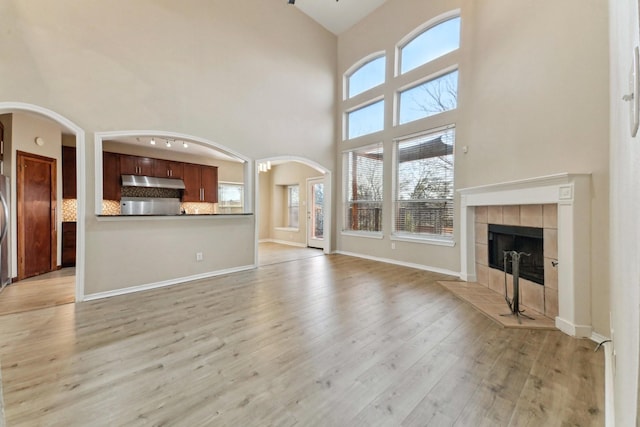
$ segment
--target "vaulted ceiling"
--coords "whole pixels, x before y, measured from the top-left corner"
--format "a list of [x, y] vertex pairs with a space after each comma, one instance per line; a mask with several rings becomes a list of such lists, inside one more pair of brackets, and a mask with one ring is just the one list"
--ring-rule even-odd
[[295, 0], [295, 4], [290, 7], [296, 7], [330, 31], [337, 35], [345, 31], [358, 22], [374, 10], [381, 6], [387, 0]]

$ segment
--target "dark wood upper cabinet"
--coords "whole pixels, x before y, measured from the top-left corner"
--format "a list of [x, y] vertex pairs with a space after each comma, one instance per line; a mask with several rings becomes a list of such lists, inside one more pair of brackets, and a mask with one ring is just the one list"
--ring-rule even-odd
[[154, 159], [150, 158], [130, 155], [120, 155], [120, 173], [123, 175], [133, 175], [150, 176], [154, 176]]
[[62, 176], [63, 180], [62, 185], [63, 199], [77, 199], [76, 167], [76, 147], [62, 146]]
[[154, 159], [154, 172], [153, 176], [158, 177], [173, 178], [177, 179], [183, 177], [184, 163], [167, 160], [159, 159]]
[[217, 167], [185, 163], [183, 178], [186, 188], [183, 194], [182, 202], [203, 202], [216, 203], [218, 199], [217, 188]]
[[201, 202], [200, 171], [200, 165], [185, 163], [183, 170], [183, 180], [185, 184], [185, 189], [183, 194], [182, 202]]
[[121, 197], [121, 191], [120, 154], [108, 152], [103, 152], [103, 199], [108, 200], [115, 200], [119, 201]]
[[218, 199], [218, 186], [217, 167], [202, 165], [201, 170], [202, 202], [217, 203]]

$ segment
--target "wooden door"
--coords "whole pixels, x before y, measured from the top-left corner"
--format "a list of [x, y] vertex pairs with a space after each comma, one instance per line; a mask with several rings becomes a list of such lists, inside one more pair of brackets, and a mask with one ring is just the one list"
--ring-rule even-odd
[[56, 160], [54, 159], [18, 151], [17, 156], [18, 177], [17, 184], [18, 270], [18, 280], [55, 270], [57, 266], [57, 262], [56, 173]]

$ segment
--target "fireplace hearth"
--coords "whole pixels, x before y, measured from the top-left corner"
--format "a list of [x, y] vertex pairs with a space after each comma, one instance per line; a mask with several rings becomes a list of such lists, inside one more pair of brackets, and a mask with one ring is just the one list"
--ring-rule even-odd
[[[492, 224], [488, 224], [488, 263], [490, 267], [503, 271], [505, 271], [505, 252], [511, 252], [524, 253], [529, 255], [520, 257], [520, 277], [544, 286], [544, 261], [543, 228]], [[507, 262], [506, 267], [506, 272], [512, 275], [512, 263]]]

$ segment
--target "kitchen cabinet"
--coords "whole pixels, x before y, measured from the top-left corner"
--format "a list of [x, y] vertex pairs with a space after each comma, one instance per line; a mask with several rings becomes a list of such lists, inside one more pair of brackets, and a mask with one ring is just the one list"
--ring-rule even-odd
[[178, 179], [183, 177], [184, 163], [167, 160], [159, 159], [154, 159], [154, 171], [153, 176], [157, 177], [170, 178]]
[[63, 199], [77, 199], [76, 167], [76, 147], [62, 146], [62, 185]]
[[61, 261], [62, 267], [71, 267], [75, 266], [76, 262], [76, 222], [62, 222], [62, 252]]
[[103, 199], [108, 200], [115, 200], [119, 201], [121, 197], [120, 158], [120, 154], [108, 152], [103, 152]]
[[154, 172], [154, 159], [152, 158], [120, 154], [120, 171], [121, 175], [130, 175], [153, 176]]
[[184, 168], [183, 179], [186, 187], [183, 194], [183, 202], [203, 202], [216, 203], [218, 198], [217, 189], [217, 167], [204, 165], [185, 163]]

